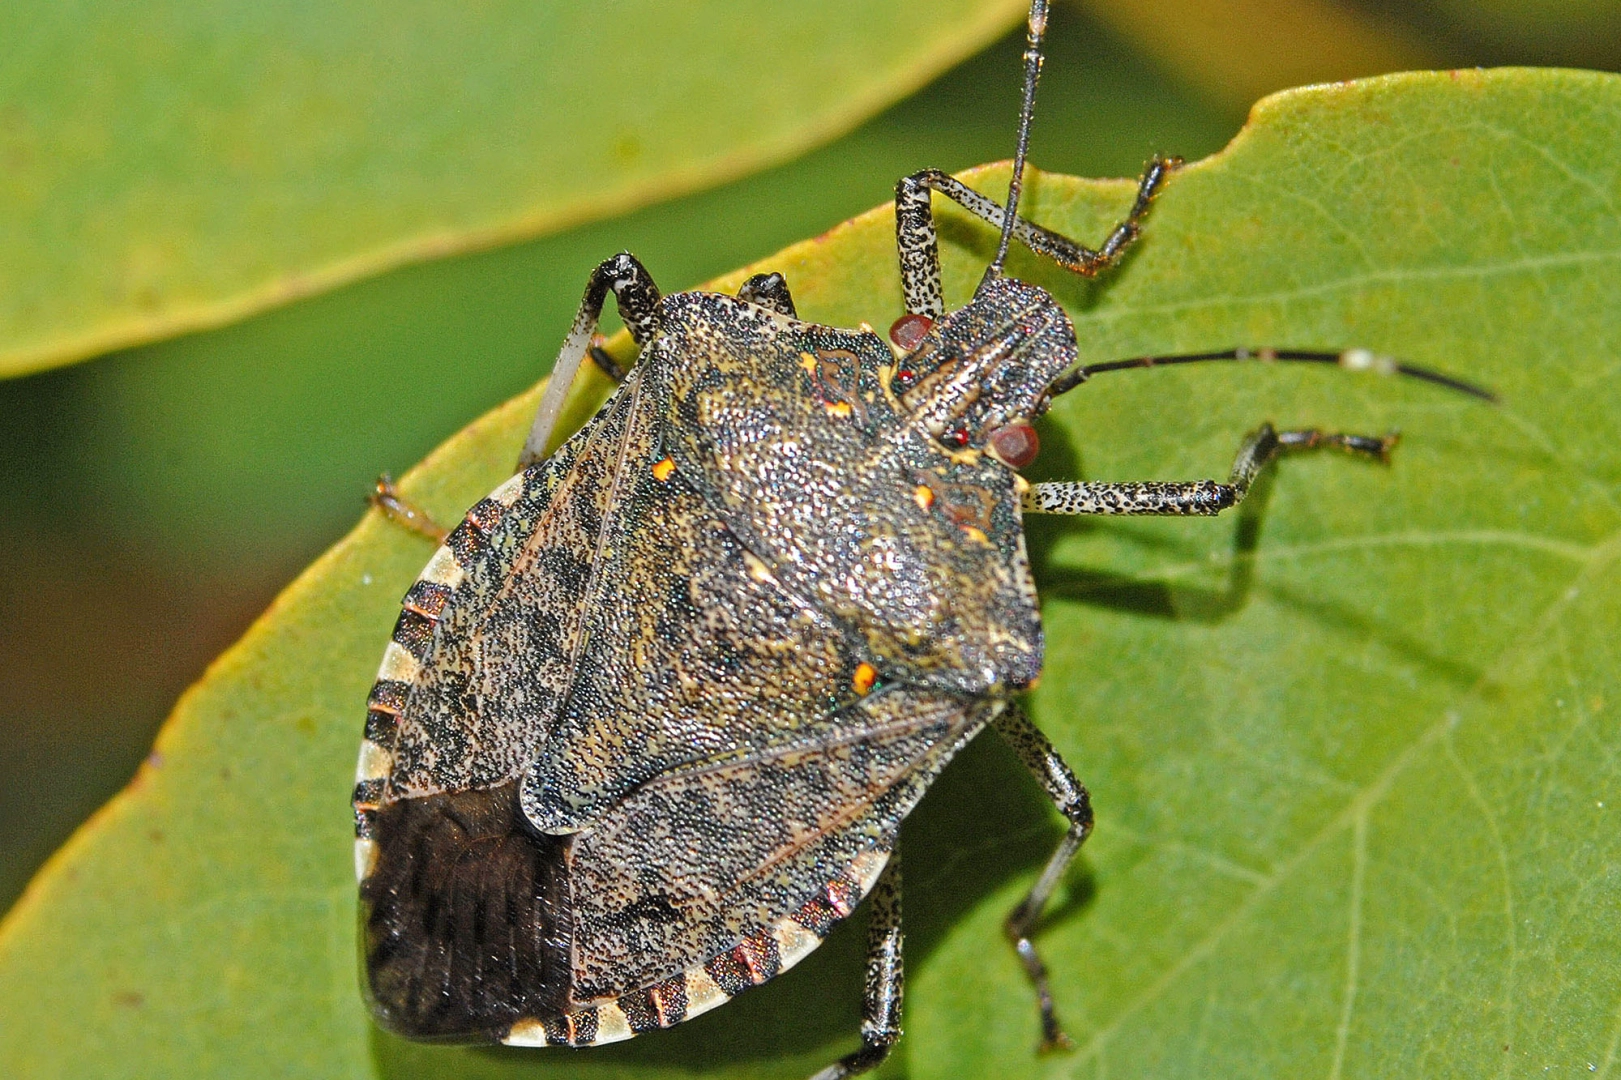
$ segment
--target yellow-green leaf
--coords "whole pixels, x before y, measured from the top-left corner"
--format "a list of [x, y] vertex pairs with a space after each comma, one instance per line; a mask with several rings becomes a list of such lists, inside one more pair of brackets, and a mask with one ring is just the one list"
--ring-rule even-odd
[[[1395, 77], [1291, 93], [1266, 101], [1231, 149], [1174, 177], [1138, 250], [1107, 280], [1080, 283], [1021, 255], [1009, 269], [1052, 288], [1071, 310], [1087, 360], [1237, 344], [1369, 346], [1488, 383], [1503, 395], [1496, 408], [1421, 384], [1312, 369], [1209, 367], [1102, 375], [1055, 407], [1036, 472], [1101, 479], [1188, 478], [1222, 473], [1241, 433], [1259, 421], [1405, 434], [1389, 469], [1328, 455], [1287, 459], [1249, 513], [1218, 521], [1032, 522], [1031, 545], [1044, 595], [1049, 659], [1032, 711], [1093, 789], [1100, 827], [1039, 933], [1077, 1052], [1038, 1059], [1034, 1002], [998, 926], [1059, 835], [1057, 819], [1000, 744], [981, 739], [952, 766], [908, 824], [908, 1029], [890, 1076], [1616, 1076], [1621, 1012], [1621, 573], [1621, 78], [1578, 72], [1504, 71]], [[181, 703], [139, 779], [56, 857], [0, 929], [0, 1073], [22, 1076], [800, 1076], [855, 1044], [861, 935], [847, 926], [803, 966], [708, 1016], [622, 1046], [577, 1053], [412, 1046], [374, 1031], [356, 993], [347, 797], [364, 698], [400, 595], [428, 554], [426, 544], [373, 517], [314, 565]], [[823, 321], [883, 325], [899, 311], [889, 212], [879, 210], [759, 264], [787, 273], [804, 314]], [[409, 478], [408, 491], [447, 518], [503, 479], [534, 402], [530, 393], [453, 438]], [[1130, 186], [1045, 175], [1032, 181], [1030, 212], [1043, 223], [1095, 239], [1129, 201]], [[965, 302], [994, 237], [954, 214], [945, 228], [948, 300]], [[995, 194], [1007, 172], [988, 168], [968, 179]]]
[[164, 0], [136, 5], [10, 4], [0, 11], [0, 251], [0, 375], [17, 374], [231, 319], [395, 265], [540, 234], [748, 172], [839, 134], [989, 42], [1015, 22], [1025, 0], [904, 0], [773, 5], [768, 12], [720, 2], [440, 4], [256, 4]]
[[1144, 9], [1130, 0], [1077, 0], [1089, 13], [1157, 59], [1171, 77], [1184, 81], [1227, 109], [1242, 110], [1262, 95], [1290, 86], [1373, 75], [1394, 71], [1442, 66], [1442, 61], [1384, 13], [1364, 13], [1336, 0], [1160, 0], [1147, 18]]

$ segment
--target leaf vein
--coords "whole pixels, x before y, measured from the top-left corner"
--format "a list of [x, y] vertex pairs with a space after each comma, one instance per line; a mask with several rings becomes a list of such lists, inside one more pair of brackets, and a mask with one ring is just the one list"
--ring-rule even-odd
[[1341, 1013], [1337, 1024], [1334, 1052], [1328, 1080], [1340, 1080], [1342, 1073], [1357, 992], [1360, 969], [1363, 894], [1367, 867], [1367, 838], [1368, 816], [1365, 812], [1356, 816], [1353, 823], [1353, 868], [1349, 907], [1346, 954], [1346, 978]]
[[1081, 1050], [1081, 1058], [1097, 1057], [1128, 1020], [1178, 982], [1186, 972], [1212, 954], [1231, 932], [1244, 922], [1257, 907], [1320, 848], [1383, 798], [1397, 779], [1417, 757], [1449, 732], [1458, 722], [1457, 713], [1449, 712], [1423, 732], [1401, 752], [1338, 813], [1329, 820], [1288, 858], [1276, 866], [1243, 902], [1147, 987], [1126, 1003], [1124, 1007], [1092, 1036]]
[[1417, 282], [1481, 280], [1521, 273], [1532, 273], [1621, 261], [1621, 250], [1594, 250], [1550, 253], [1503, 261], [1483, 261], [1461, 266], [1398, 267], [1348, 275], [1311, 285], [1240, 294], [1204, 292], [1196, 299], [1169, 301], [1153, 304], [1127, 303], [1101, 309], [1072, 319], [1077, 326], [1131, 321], [1148, 316], [1159, 317], [1222, 309], [1247, 308], [1330, 296], [1373, 286], [1405, 285]]
[[[1466, 790], [1489, 834], [1502, 880], [1504, 917], [1507, 941], [1501, 1010], [1504, 1018], [1503, 1043], [1508, 1046], [1515, 1044], [1515, 980], [1518, 957], [1518, 944], [1510, 857], [1497, 811], [1483, 793], [1476, 777], [1464, 762], [1450, 733], [1444, 741], [1446, 758], [1463, 782]], [[1511, 1072], [1511, 1059], [1505, 1057], [1503, 1064], [1504, 1076]]]

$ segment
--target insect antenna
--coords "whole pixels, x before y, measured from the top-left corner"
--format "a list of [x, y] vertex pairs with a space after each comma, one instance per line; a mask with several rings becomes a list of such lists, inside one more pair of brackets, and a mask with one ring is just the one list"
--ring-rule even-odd
[[1028, 18], [1028, 31], [1026, 49], [1024, 53], [1024, 85], [1018, 125], [1017, 141], [1012, 173], [997, 251], [982, 280], [989, 281], [999, 278], [1010, 246], [1015, 224], [1028, 148], [1037, 85], [1043, 62], [1042, 46], [1047, 24], [1048, 0], [1032, 0]]
[[1257, 349], [1235, 348], [1211, 352], [1142, 357], [1083, 366], [1055, 381], [1047, 395], [1053, 397], [1068, 392], [1099, 373], [1113, 371], [1218, 361], [1296, 362], [1334, 365], [1353, 371], [1372, 371], [1382, 374], [1407, 376], [1461, 392], [1494, 403], [1499, 400], [1493, 392], [1442, 373], [1358, 348], [1338, 352], [1261, 348]]

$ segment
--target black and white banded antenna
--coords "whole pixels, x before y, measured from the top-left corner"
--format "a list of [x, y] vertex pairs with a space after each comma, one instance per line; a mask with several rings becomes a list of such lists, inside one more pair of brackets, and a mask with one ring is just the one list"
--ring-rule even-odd
[[1066, 393], [1098, 374], [1106, 372], [1211, 362], [1310, 363], [1335, 366], [1352, 371], [1368, 371], [1384, 375], [1398, 375], [1423, 381], [1494, 403], [1499, 399], [1492, 391], [1446, 374], [1361, 348], [1338, 351], [1240, 347], [1210, 352], [1139, 357], [1078, 367], [1055, 382], [1048, 392], [1048, 399]]

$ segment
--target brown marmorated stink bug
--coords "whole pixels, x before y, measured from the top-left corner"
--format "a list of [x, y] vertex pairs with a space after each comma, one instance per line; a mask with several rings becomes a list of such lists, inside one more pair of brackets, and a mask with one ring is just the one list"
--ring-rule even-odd
[[[1259, 471], [1286, 450], [1327, 446], [1382, 459], [1391, 439], [1262, 427], [1243, 442], [1228, 482], [1029, 484], [1017, 473], [1037, 452], [1033, 421], [1060, 395], [1102, 370], [1257, 357], [1401, 372], [1488, 397], [1473, 387], [1366, 352], [1230, 351], [1079, 366], [1073, 325], [1051, 295], [1000, 272], [1012, 238], [1084, 276], [1106, 269], [1130, 243], [1174, 160], [1150, 161], [1129, 213], [1096, 251], [1016, 217], [1048, 2], [1032, 0], [1015, 166], [1005, 209], [937, 170], [910, 175], [896, 187], [897, 240], [906, 311], [889, 336], [802, 323], [781, 275], [754, 276], [735, 297], [694, 291], [662, 297], [637, 259], [622, 253], [595, 269], [513, 477], [468, 511], [409, 590], [370, 698], [354, 796], [366, 991], [379, 1024], [408, 1038], [580, 1047], [621, 1040], [701, 1014], [796, 964], [872, 892], [861, 1048], [817, 1075], [829, 1080], [875, 1067], [899, 1036], [903, 987], [898, 826], [951, 757], [987, 725], [1009, 741], [1070, 824], [1066, 835], [1005, 928], [1037, 992], [1045, 1045], [1065, 1043], [1030, 928], [1093, 825], [1087, 791], [1017, 702], [1042, 671], [1043, 633], [1022, 534], [1021, 513], [1209, 515], [1240, 502]], [[572, 377], [586, 356], [613, 365], [591, 342], [609, 291], [641, 353], [607, 405], [552, 455], [542, 456]], [[951, 199], [1002, 232], [996, 255], [967, 307], [944, 312], [931, 192]], [[378, 504], [409, 521], [415, 514], [380, 485]]]

